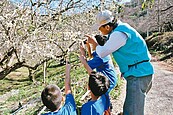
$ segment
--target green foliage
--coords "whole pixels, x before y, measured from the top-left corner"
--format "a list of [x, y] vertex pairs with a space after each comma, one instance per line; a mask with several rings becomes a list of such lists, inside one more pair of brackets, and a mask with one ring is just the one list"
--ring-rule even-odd
[[[36, 81], [34, 83], [30, 81], [26, 74], [23, 74], [26, 76], [20, 75], [21, 76], [14, 74], [17, 72], [11, 73], [13, 74], [9, 76], [4, 79], [4, 80], [0, 81], [4, 86], [0, 86], [3, 92], [1, 92], [1, 97], [2, 101], [0, 100], [1, 104], [0, 105], [0, 112], [1, 112], [5, 115], [12, 113], [14, 113], [19, 107], [19, 101], [23, 107], [24, 106], [17, 114], [22, 115], [23, 115], [24, 112], [26, 115], [34, 115], [38, 114], [41, 110], [43, 106], [40, 96], [41, 92], [47, 84], [55, 84], [59, 86], [62, 91], [62, 92], [64, 96], [64, 87], [65, 69], [65, 65], [61, 66], [56, 66], [59, 64], [55, 61], [49, 61], [48, 63], [47, 74], [45, 84], [43, 82], [43, 68], [41, 65], [35, 73], [36, 78], [35, 76]], [[87, 89], [88, 75], [85, 69], [81, 63], [79, 63], [78, 58], [75, 54], [73, 54], [69, 57], [71, 57], [70, 61], [72, 66], [70, 76], [71, 74], [71, 83], [73, 95], [74, 95], [78, 111], [81, 108], [82, 104], [86, 102], [90, 97], [89, 95], [83, 100], [81, 100], [81, 97], [86, 93]], [[119, 78], [117, 87], [113, 90], [110, 94], [113, 99], [117, 99], [116, 98], [120, 93], [119, 89], [122, 83], [120, 78]], [[22, 69], [16, 71], [19, 72], [26, 72], [26, 68], [22, 68]], [[114, 64], [116, 65], [115, 61]], [[12, 91], [13, 88], [13, 93]], [[46, 109], [45, 112], [47, 111]]]
[[142, 7], [142, 11], [143, 10], [147, 8], [152, 8], [153, 5], [155, 0], [145, 0], [142, 4], [141, 9]]
[[118, 5], [118, 14], [122, 12], [123, 12], [123, 7], [125, 6], [121, 5]]
[[123, 81], [120, 75], [118, 75], [118, 79], [117, 86], [110, 92], [110, 96], [114, 99], [115, 99], [120, 95], [121, 91], [120, 90], [121, 86], [123, 83]]

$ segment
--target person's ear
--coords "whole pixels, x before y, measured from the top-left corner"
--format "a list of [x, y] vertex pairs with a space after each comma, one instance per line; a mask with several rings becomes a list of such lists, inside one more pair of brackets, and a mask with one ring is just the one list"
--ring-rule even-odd
[[106, 30], [109, 30], [110, 28], [109, 24], [108, 26], [107, 24], [105, 27]]

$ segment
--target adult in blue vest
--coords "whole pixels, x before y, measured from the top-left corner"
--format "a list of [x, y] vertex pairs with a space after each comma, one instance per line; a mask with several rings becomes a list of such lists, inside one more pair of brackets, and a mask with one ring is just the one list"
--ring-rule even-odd
[[112, 53], [113, 57], [117, 63], [121, 72], [123, 77], [125, 78], [127, 82], [126, 89], [126, 96], [125, 101], [123, 107], [123, 115], [144, 115], [144, 107], [146, 95], [150, 89], [151, 88], [154, 71], [153, 67], [150, 61], [151, 57], [144, 39], [142, 37], [135, 29], [128, 24], [115, 19], [112, 15], [112, 14], [109, 10], [105, 10], [98, 13], [96, 17], [96, 24], [91, 28], [99, 30], [103, 35], [107, 35], [108, 39], [104, 46], [99, 46], [90, 35], [88, 38], [88, 42], [91, 43], [96, 46], [96, 53], [102, 58]]

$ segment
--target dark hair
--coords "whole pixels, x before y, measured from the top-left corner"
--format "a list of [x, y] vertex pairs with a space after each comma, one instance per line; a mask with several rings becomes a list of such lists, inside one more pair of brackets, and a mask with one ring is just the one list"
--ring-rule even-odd
[[99, 45], [102, 46], [106, 43], [107, 39], [107, 37], [106, 36], [96, 35], [95, 36], [96, 40]]
[[41, 94], [41, 98], [43, 103], [46, 107], [52, 111], [56, 111], [59, 107], [61, 104], [62, 99], [62, 95], [59, 87], [55, 85], [51, 84], [52, 85], [49, 85], [46, 87], [45, 88], [42, 92]]
[[113, 27], [114, 30], [117, 26], [117, 19], [114, 18], [112, 21], [113, 22], [110, 22], [104, 25], [101, 26], [104, 27], [108, 25], [112, 27]]
[[89, 77], [89, 81], [88, 86], [89, 84], [90, 89], [95, 96], [100, 96], [106, 93], [110, 86], [110, 84], [108, 78], [106, 77], [102, 74], [98, 72], [93, 71], [93, 73], [92, 71]]

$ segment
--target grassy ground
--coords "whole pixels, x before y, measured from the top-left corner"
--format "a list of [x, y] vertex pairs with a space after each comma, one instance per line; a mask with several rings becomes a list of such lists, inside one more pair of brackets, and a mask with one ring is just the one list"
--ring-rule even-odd
[[[43, 67], [39, 67], [38, 71], [35, 73], [36, 81], [34, 82], [30, 81], [28, 77], [28, 72], [26, 68], [21, 68], [7, 76], [6, 78], [0, 81], [1, 86], [0, 87], [0, 114], [5, 115], [13, 114], [20, 115], [37, 115], [43, 108], [43, 104], [41, 103], [40, 94], [44, 87], [48, 84], [55, 84], [59, 86], [61, 89], [63, 93], [64, 91], [64, 76], [65, 66], [63, 66], [57, 67], [57, 62], [53, 61], [49, 62], [49, 66], [47, 69], [47, 75], [45, 80], [45, 84], [43, 81]], [[75, 61], [72, 65], [73, 66], [71, 72], [71, 80], [73, 93], [76, 101], [77, 106], [81, 106], [87, 99], [83, 101], [79, 100], [84, 94], [87, 90], [87, 86], [88, 76], [86, 71], [83, 67], [79, 62]], [[115, 89], [115, 90], [111, 92], [111, 96], [114, 100], [120, 93], [120, 92], [119, 88], [122, 82], [119, 79], [118, 85]], [[44, 112], [48, 110], [43, 111]]]
[[[44, 87], [49, 84], [55, 84], [59, 86], [61, 89], [63, 93], [64, 89], [64, 75], [65, 66], [63, 66], [57, 67], [58, 62], [52, 61], [54, 62], [49, 62], [47, 70], [47, 75], [45, 80], [45, 84], [43, 81], [43, 68], [42, 66], [38, 68], [37, 72], [35, 73], [36, 81], [34, 82], [30, 81], [28, 77], [28, 71], [26, 68], [22, 68], [17, 70], [9, 75], [4, 79], [0, 81], [0, 114], [5, 115], [13, 114], [14, 113], [17, 115], [37, 115], [43, 108], [43, 104], [41, 103], [40, 94]], [[173, 64], [173, 32], [170, 32], [166, 33], [162, 33], [154, 34], [148, 38], [146, 40], [148, 45], [152, 52], [153, 57], [154, 56], [158, 58], [157, 59], [165, 61], [170, 64]], [[87, 89], [87, 86], [88, 76], [86, 71], [81, 64], [77, 61], [76, 61], [71, 64], [76, 66], [74, 66], [71, 71], [72, 85], [73, 92], [77, 105], [77, 106], [81, 106], [81, 104], [85, 102], [85, 101], [86, 100], [82, 101], [80, 99]], [[120, 87], [122, 83], [122, 82], [119, 78], [118, 86], [111, 93], [111, 95], [112, 99], [116, 99], [117, 97], [120, 93]], [[44, 112], [48, 110], [43, 111]]]

